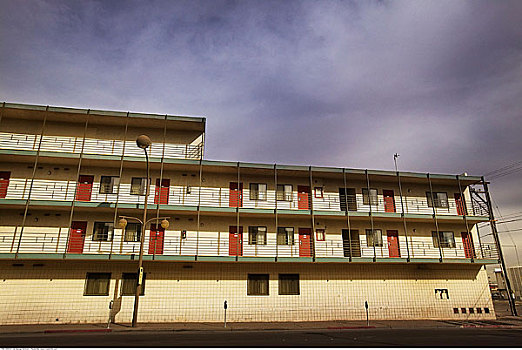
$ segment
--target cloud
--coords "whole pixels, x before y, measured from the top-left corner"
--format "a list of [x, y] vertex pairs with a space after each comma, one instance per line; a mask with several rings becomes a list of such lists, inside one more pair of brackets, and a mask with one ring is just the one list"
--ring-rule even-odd
[[[212, 159], [393, 169], [393, 153], [398, 152], [401, 170], [483, 174], [522, 158], [522, 3], [518, 1], [168, 1], [2, 1], [0, 51], [0, 95], [3, 100], [91, 108], [208, 116], [207, 157]], [[492, 185], [499, 204], [514, 210], [521, 209], [521, 172]]]

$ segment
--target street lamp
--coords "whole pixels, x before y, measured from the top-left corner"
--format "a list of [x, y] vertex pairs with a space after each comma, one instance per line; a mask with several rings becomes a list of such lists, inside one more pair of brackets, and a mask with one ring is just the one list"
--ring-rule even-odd
[[[143, 220], [139, 220], [142, 224], [142, 233], [140, 236], [140, 245], [138, 266], [137, 281], [136, 292], [135, 296], [133, 313], [132, 322], [132, 327], [136, 327], [140, 292], [142, 288], [143, 268], [143, 249], [145, 233], [145, 225], [147, 221], [147, 205], [150, 187], [149, 180], [150, 176], [149, 171], [149, 161], [147, 151], [147, 149], [152, 143], [150, 139], [147, 135], [141, 135], [136, 138], [136, 143], [138, 147], [144, 150], [146, 159], [146, 169], [147, 173], [144, 209]], [[120, 228], [123, 223], [125, 228], [127, 222], [125, 218], [120, 218]]]

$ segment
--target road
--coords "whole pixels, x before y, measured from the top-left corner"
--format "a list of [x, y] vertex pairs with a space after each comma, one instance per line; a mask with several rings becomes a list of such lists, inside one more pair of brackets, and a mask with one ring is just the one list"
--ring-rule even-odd
[[456, 346], [491, 347], [522, 346], [522, 329], [488, 328], [442, 328], [420, 329], [396, 329], [383, 328], [379, 329], [302, 330], [252, 331], [134, 331], [103, 333], [65, 333], [45, 334], [41, 333], [19, 334], [0, 334], [0, 347], [102, 347], [117, 346], [146, 347], [182, 347], [193, 346], [202, 347], [223, 346], [227, 347], [236, 346], [259, 346], [263, 347], [308, 346], [322, 347], [335, 346], [377, 347], [394, 346]]

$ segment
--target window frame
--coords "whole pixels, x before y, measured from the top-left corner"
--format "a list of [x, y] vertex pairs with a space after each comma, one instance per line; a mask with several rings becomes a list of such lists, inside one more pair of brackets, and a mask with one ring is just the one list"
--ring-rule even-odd
[[[108, 296], [110, 287], [111, 279], [111, 272], [87, 272], [86, 275], [83, 296]], [[102, 282], [107, 284], [104, 287], [105, 291], [100, 292], [92, 291], [92, 289], [96, 289], [92, 284], [99, 280], [105, 280]]]
[[[121, 288], [120, 295], [123, 296], [135, 296], [136, 293], [138, 273], [128, 273], [124, 272], [123, 274], [122, 272], [121, 284]], [[145, 293], [146, 273], [143, 273], [143, 277], [141, 287], [140, 296], [143, 296]], [[126, 290], [128, 289], [133, 289], [130, 291]], [[128, 287], [132, 285], [133, 287], [132, 288]], [[130, 282], [133, 281], [133, 283]]]
[[[291, 246], [295, 245], [295, 228], [293, 227], [278, 227], [277, 230], [277, 234], [276, 241], [277, 245], [286, 245]], [[287, 242], [285, 243], [280, 243], [282, 242]]]
[[[99, 194], [116, 194], [115, 189], [119, 184], [119, 180], [120, 180], [119, 176], [103, 175], [101, 175], [100, 180]], [[110, 179], [109, 183], [104, 183], [104, 179]], [[106, 185], [110, 187], [107, 189]]]
[[[378, 189], [374, 188], [362, 188], [363, 204], [364, 205], [368, 205], [377, 206], [378, 204], [378, 198], [379, 192], [378, 194]], [[375, 195], [371, 195], [373, 191], [375, 191]]]
[[[146, 177], [132, 177], [131, 180], [130, 195], [136, 195], [140, 196], [141, 195], [146, 195], [147, 179]], [[139, 190], [139, 194], [134, 191], [133, 190], [133, 182], [136, 180], [140, 180]]]
[[[278, 295], [300, 295], [300, 278], [299, 274], [278, 274]], [[284, 285], [288, 280], [288, 285], [284, 287]], [[292, 286], [293, 282], [296, 285]]]
[[[142, 232], [142, 224], [140, 223], [128, 223], [125, 228], [123, 233], [124, 237], [124, 242], [140, 242], [140, 240]], [[131, 225], [137, 227], [135, 235], [135, 239], [128, 239], [128, 230]]]
[[[249, 186], [249, 199], [252, 200], [263, 201], [267, 201], [267, 184], [265, 183], [250, 183]], [[264, 189], [260, 188], [264, 186]]]
[[[372, 234], [372, 229], [367, 229], [365, 230], [366, 236], [367, 247], [383, 247], [384, 243], [382, 235], [382, 229], [375, 229], [374, 227]], [[381, 233], [377, 236], [376, 234], [377, 232]], [[375, 240], [378, 243], [374, 245]], [[375, 239], [376, 236], [379, 239]], [[370, 241], [372, 242], [370, 245]]]
[[[249, 226], [248, 229], [249, 235], [248, 240], [248, 244], [251, 245], [267, 245], [267, 227], [265, 226]], [[259, 230], [260, 228], [264, 229], [264, 233], [262, 232], [263, 230]]]
[[292, 202], [293, 200], [293, 185], [289, 184], [277, 184], [276, 189], [276, 201]]
[[320, 199], [324, 198], [324, 188], [321, 186], [317, 186], [319, 187], [314, 187], [314, 198]]
[[[457, 247], [456, 246], [455, 236], [453, 231], [438, 231], [438, 235], [436, 231], [432, 231], [432, 238], [433, 244], [435, 248], [439, 248], [439, 244], [441, 249], [442, 248], [448, 248], [452, 249]], [[451, 236], [447, 236], [446, 234], [451, 234]], [[449, 240], [446, 238], [450, 238]]]
[[[248, 274], [247, 277], [247, 296], [269, 296], [269, 274]], [[257, 281], [261, 281], [265, 282], [266, 280], [266, 286], [255, 285]], [[260, 290], [262, 287], [264, 290], [259, 292], [258, 289]]]
[[316, 230], [316, 241], [325, 241], [326, 239], [326, 230], [321, 228], [317, 229]]
[[[98, 221], [94, 222], [93, 227], [92, 241], [107, 242], [109, 242], [113, 240], [114, 234], [114, 223], [112, 222], [105, 222]], [[98, 235], [96, 231], [97, 225], [101, 225], [100, 224], [108, 225], [109, 229], [107, 233], [107, 239], [101, 239], [104, 237], [98, 238]]]
[[[448, 196], [447, 192], [433, 192], [428, 191], [426, 192], [427, 204], [429, 208], [433, 207], [435, 203], [435, 208], [445, 208], [445, 209], [449, 208], [449, 203]], [[435, 197], [435, 201], [434, 203], [432, 199], [431, 192]], [[443, 195], [446, 197], [444, 198], [439, 198], [439, 195]]]

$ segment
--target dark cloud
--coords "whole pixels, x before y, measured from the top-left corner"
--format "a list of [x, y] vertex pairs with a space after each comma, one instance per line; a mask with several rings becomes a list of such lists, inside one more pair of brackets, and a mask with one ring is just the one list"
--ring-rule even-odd
[[[399, 163], [402, 170], [483, 174], [522, 158], [522, 1], [150, 1], [14, 1], [1, 1], [0, 24], [0, 98], [9, 101], [106, 109], [208, 116], [207, 158], [214, 159], [392, 169], [394, 152], [400, 153]], [[492, 183], [493, 194], [504, 213], [522, 210], [521, 173], [516, 173]]]

